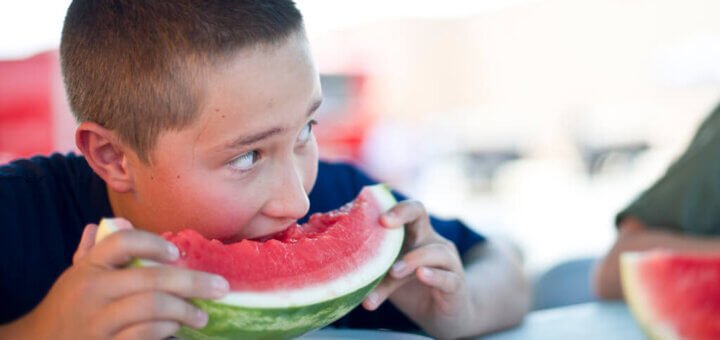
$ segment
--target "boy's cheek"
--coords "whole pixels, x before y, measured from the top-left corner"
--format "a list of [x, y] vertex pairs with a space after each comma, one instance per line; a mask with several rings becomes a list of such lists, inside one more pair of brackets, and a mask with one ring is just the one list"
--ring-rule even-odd
[[159, 202], [148, 207], [143, 213], [149, 215], [141, 220], [151, 222], [144, 229], [157, 233], [170, 232], [177, 232], [187, 229], [193, 229], [208, 238], [224, 239], [237, 235], [250, 220], [253, 215], [251, 206], [240, 204], [236, 201], [209, 196], [202, 192], [186, 192], [168, 191], [164, 195], [155, 197]]
[[242, 233], [246, 226], [250, 221], [249, 213], [243, 214], [241, 210], [231, 207], [214, 207], [210, 206], [200, 210], [196, 210], [195, 214], [189, 218], [190, 221], [181, 229], [191, 228], [208, 238], [213, 238], [223, 240], [235, 237], [237, 235]]

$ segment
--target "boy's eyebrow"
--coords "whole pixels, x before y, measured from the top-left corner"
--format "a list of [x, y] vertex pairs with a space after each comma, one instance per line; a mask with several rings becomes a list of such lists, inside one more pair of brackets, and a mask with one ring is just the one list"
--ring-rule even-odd
[[[285, 129], [281, 127], [274, 127], [267, 130], [248, 136], [243, 136], [232, 141], [224, 145], [224, 149], [232, 149], [247, 145], [253, 144], [277, 134], [282, 133]], [[318, 109], [322, 102], [322, 98], [321, 98], [314, 101], [307, 112], [306, 116], [309, 117]]]

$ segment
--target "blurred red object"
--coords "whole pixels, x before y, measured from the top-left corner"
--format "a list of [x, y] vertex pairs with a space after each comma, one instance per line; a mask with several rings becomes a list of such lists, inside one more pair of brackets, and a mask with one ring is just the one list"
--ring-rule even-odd
[[336, 74], [321, 74], [321, 80], [323, 91], [323, 103], [318, 111], [317, 116], [320, 123], [315, 130], [316, 137], [320, 148], [320, 155], [323, 159], [348, 161], [357, 164], [362, 162], [362, 146], [375, 117], [369, 113], [366, 83], [366, 76], [356, 73], [340, 73]]
[[64, 100], [62, 93], [58, 94], [58, 89], [61, 85], [57, 51], [52, 51], [36, 55], [26, 59], [0, 61], [0, 162], [7, 161], [14, 158], [31, 156], [35, 154], [46, 154], [55, 149], [54, 136], [55, 138], [54, 119], [56, 112], [63, 110]]
[[[73, 149], [74, 122], [68, 108], [63, 90], [57, 50], [36, 55], [26, 59], [0, 61], [0, 164], [16, 158], [49, 153], [55, 151], [67, 151]], [[341, 72], [320, 75], [323, 84], [324, 102], [317, 114], [320, 124], [315, 131], [320, 147], [321, 157], [325, 159], [349, 161], [357, 164], [362, 161], [362, 147], [369, 129], [375, 118], [369, 111], [366, 81], [366, 75], [361, 72]]]

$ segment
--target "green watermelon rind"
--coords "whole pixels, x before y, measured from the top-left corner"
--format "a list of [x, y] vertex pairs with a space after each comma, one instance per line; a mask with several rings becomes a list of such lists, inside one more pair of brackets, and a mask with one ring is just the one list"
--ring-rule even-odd
[[643, 284], [637, 269], [644, 256], [649, 256], [640, 252], [623, 252], [620, 257], [620, 262], [621, 280], [623, 293], [633, 315], [647, 337], [653, 340], [670, 340], [681, 339], [676, 331], [669, 325], [663, 323], [655, 314], [642, 285]]
[[[381, 282], [384, 276], [377, 279], [370, 284], [351, 293], [331, 300], [311, 305], [281, 309], [246, 308], [218, 303], [207, 300], [192, 300], [193, 304], [207, 312], [209, 316], [209, 322], [203, 329], [199, 330], [183, 327], [176, 335], [186, 340], [245, 339], [290, 339], [330, 324], [345, 315], [361, 303], [365, 296]], [[286, 323], [279, 322], [280, 319]]]

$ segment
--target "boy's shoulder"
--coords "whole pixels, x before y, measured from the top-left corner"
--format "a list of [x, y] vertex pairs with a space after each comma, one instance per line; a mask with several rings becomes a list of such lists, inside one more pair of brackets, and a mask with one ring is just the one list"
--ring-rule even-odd
[[335, 209], [352, 200], [359, 193], [363, 186], [376, 183], [375, 181], [351, 164], [338, 162], [319, 161], [317, 179], [315, 184], [309, 195], [310, 203], [310, 213], [323, 212]]
[[[40, 301], [59, 274], [69, 266], [85, 223], [98, 217], [90, 213], [93, 209], [90, 201], [98, 199], [90, 193], [93, 191], [92, 171], [82, 156], [54, 154], [50, 156], [38, 156], [26, 159], [19, 159], [0, 166], [0, 257], [13, 260], [0, 263], [0, 277], [10, 278], [0, 286], [0, 300], [5, 302], [8, 308], [0, 308], [0, 324], [14, 319], [27, 312]], [[99, 193], [103, 187], [97, 187]]]
[[318, 164], [319, 164], [319, 173], [323, 173], [323, 172], [335, 174], [339, 174], [350, 175], [354, 173], [359, 172], [358, 168], [353, 165], [349, 163], [343, 162], [320, 160]]
[[326, 161], [320, 160], [318, 168], [318, 176], [317, 183], [322, 186], [327, 185], [337, 190], [337, 186], [344, 187], [353, 192], [353, 196], [360, 192], [363, 186], [370, 185], [378, 183], [379, 182], [358, 167], [351, 163]]
[[31, 158], [14, 160], [6, 164], [0, 165], [0, 184], [16, 180], [21, 180], [27, 182], [35, 182], [44, 180], [50, 177], [55, 177], [59, 175], [87, 175], [92, 171], [83, 157], [73, 153], [63, 154], [56, 153], [49, 156], [35, 156]]
[[19, 159], [0, 166], [0, 216], [6, 224], [14, 224], [19, 228], [27, 228], [30, 224], [40, 223], [61, 224], [65, 227], [80, 228], [87, 223], [96, 223], [99, 218], [112, 215], [107, 196], [107, 190], [102, 179], [95, 174], [82, 156], [71, 153], [67, 154], [55, 154], [48, 156], [37, 156], [26, 159]]

